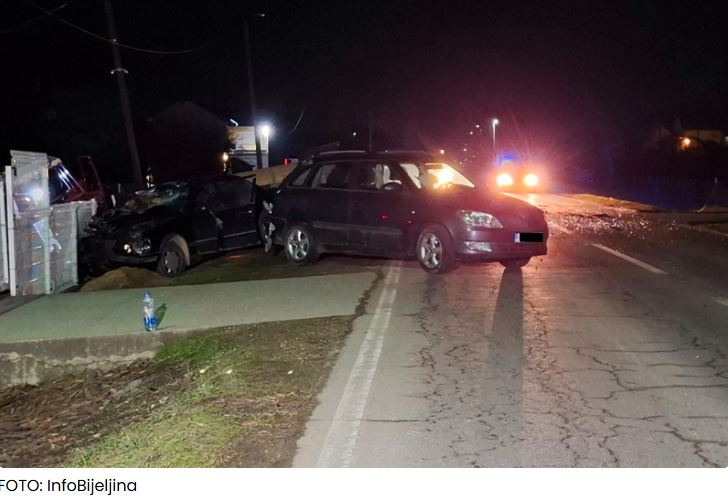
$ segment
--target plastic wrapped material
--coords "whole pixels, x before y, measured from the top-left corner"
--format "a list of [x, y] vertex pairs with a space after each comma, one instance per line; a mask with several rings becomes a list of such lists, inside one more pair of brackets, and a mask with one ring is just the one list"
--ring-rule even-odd
[[36, 212], [26, 212], [14, 217], [14, 231], [13, 242], [15, 254], [15, 286], [18, 295], [34, 295], [50, 293], [51, 289], [49, 277], [50, 263], [48, 250], [50, 246], [48, 228], [50, 209]]
[[78, 283], [77, 248], [77, 213], [78, 207], [77, 203], [53, 205], [50, 220], [49, 242], [50, 246], [51, 272], [51, 292], [59, 292]]
[[95, 200], [54, 205], [49, 205], [48, 172], [48, 160], [46, 154], [11, 151], [13, 167], [6, 168], [6, 179], [12, 200], [7, 202], [8, 220], [7, 233], [9, 286], [13, 295], [35, 295], [59, 292], [78, 284], [78, 241], [96, 211]]
[[0, 176], [0, 291], [6, 291], [9, 287], [9, 265], [8, 254], [6, 213], [5, 190], [5, 184], [2, 178]]

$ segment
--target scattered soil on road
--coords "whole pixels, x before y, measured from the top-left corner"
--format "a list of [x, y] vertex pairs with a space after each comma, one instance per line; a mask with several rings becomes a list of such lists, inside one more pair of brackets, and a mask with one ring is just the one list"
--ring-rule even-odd
[[622, 199], [591, 194], [573, 194], [572, 197], [578, 200], [586, 201], [596, 203], [600, 205], [611, 207], [624, 208], [642, 212], [656, 212], [660, 210], [656, 206]]
[[123, 369], [106, 373], [91, 373], [78, 377], [68, 376], [40, 386], [19, 386], [0, 391], [0, 467], [43, 467], [66, 466], [99, 467], [283, 467], [291, 465], [299, 439], [354, 317], [337, 317], [230, 327], [213, 330], [185, 339], [160, 351], [154, 359], [135, 363]]
[[294, 266], [289, 263], [282, 252], [275, 255], [266, 253], [261, 249], [248, 249], [234, 252], [209, 260], [191, 268], [182, 276], [172, 279], [164, 277], [151, 270], [139, 268], [124, 267], [113, 270], [87, 282], [82, 286], [81, 291], [93, 291], [117, 289], [162, 287], [173, 285], [190, 285], [223, 282], [314, 276], [365, 271], [381, 264], [379, 260], [366, 258], [335, 256], [325, 256], [317, 263], [301, 267]]
[[166, 286], [171, 284], [171, 280], [160, 275], [148, 269], [128, 267], [122, 267], [117, 269], [107, 272], [100, 276], [85, 283], [80, 290], [82, 292], [88, 292], [109, 289], [123, 289], [147, 287], [159, 287]]

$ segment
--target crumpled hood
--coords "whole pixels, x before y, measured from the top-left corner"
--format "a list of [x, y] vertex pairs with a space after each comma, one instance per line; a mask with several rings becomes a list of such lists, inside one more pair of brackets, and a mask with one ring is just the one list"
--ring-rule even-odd
[[459, 187], [429, 193], [428, 199], [439, 204], [453, 209], [478, 211], [491, 214], [499, 219], [505, 228], [521, 231], [531, 231], [546, 232], [547, 227], [543, 211], [527, 202], [496, 191]]
[[97, 236], [104, 237], [113, 237], [133, 231], [139, 231], [143, 232], [175, 219], [180, 214], [172, 209], [162, 207], [156, 207], [140, 213], [125, 209], [114, 209], [94, 218], [88, 228], [89, 232]]

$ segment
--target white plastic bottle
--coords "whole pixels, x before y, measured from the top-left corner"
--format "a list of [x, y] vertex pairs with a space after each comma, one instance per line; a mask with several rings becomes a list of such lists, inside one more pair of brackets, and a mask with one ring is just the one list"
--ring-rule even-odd
[[154, 298], [152, 297], [151, 293], [147, 291], [144, 296], [143, 303], [144, 325], [145, 331], [149, 332], [153, 332], [157, 330], [157, 320], [155, 312], [154, 302]]

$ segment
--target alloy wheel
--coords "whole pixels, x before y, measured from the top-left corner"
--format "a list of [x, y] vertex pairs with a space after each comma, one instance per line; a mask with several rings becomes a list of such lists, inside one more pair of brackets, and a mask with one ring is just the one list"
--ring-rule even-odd
[[310, 242], [305, 232], [299, 228], [295, 228], [289, 233], [286, 244], [286, 249], [291, 259], [297, 262], [303, 261], [308, 255], [310, 247]]
[[182, 261], [177, 251], [172, 248], [168, 248], [163, 252], [162, 259], [162, 263], [165, 270], [167, 274], [174, 274], [178, 272], [180, 268]]
[[434, 269], [438, 268], [442, 262], [443, 256], [443, 245], [436, 233], [428, 232], [422, 238], [420, 242], [419, 251], [420, 259], [427, 268]]

